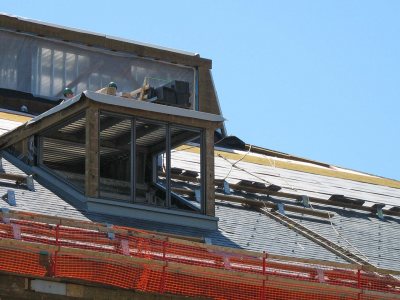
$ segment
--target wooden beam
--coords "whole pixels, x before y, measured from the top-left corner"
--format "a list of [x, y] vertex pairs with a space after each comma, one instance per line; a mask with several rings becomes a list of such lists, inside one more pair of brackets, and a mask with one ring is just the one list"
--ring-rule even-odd
[[158, 121], [173, 123], [194, 127], [201, 128], [211, 128], [214, 130], [223, 124], [220, 122], [212, 122], [207, 120], [203, 120], [194, 118], [167, 114], [163, 113], [156, 112], [137, 109], [117, 106], [104, 103], [100, 103], [100, 109], [110, 112], [118, 113], [126, 115], [130, 115], [151, 120]]
[[7, 173], [0, 173], [0, 179], [4, 179], [19, 182], [17, 183], [21, 183], [26, 182], [27, 176], [28, 175], [23, 175]]
[[92, 106], [87, 109], [86, 114], [86, 143], [85, 148], [86, 152], [85, 165], [85, 195], [89, 197], [97, 197], [99, 192], [99, 110], [96, 106]]
[[4, 149], [18, 142], [27, 138], [32, 135], [37, 133], [66, 119], [84, 110], [88, 106], [89, 102], [88, 100], [83, 100], [85, 101], [80, 101], [66, 108], [44, 118], [36, 122], [30, 124], [26, 123], [15, 129], [6, 133], [0, 137], [0, 149]]
[[203, 131], [203, 145], [202, 149], [201, 158], [203, 161], [202, 180], [204, 184], [205, 211], [207, 216], [215, 216], [215, 188], [214, 179], [215, 175], [214, 158], [214, 130], [208, 128]]

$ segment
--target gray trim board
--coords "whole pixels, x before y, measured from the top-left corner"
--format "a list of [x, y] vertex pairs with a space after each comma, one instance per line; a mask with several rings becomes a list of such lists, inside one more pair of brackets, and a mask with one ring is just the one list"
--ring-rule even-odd
[[87, 198], [87, 205], [89, 212], [94, 212], [98, 213], [114, 215], [122, 217], [127, 217], [144, 220], [164, 223], [185, 226], [209, 230], [218, 230], [218, 222], [219, 218], [197, 214], [193, 214], [180, 211], [169, 210], [152, 207], [147, 207], [142, 205], [119, 202], [115, 201], [91, 198]]

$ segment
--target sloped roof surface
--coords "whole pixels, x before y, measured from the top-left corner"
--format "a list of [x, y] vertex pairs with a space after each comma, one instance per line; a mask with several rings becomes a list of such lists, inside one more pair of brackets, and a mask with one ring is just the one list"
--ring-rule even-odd
[[[16, 196], [16, 207], [10, 207], [3, 199], [0, 206], [20, 210], [135, 227], [150, 230], [161, 231], [178, 234], [210, 238], [213, 244], [303, 258], [311, 258], [343, 262], [343, 259], [290, 228], [250, 208], [220, 200], [216, 200], [216, 215], [219, 219], [219, 230], [209, 231], [180, 226], [157, 223], [88, 212], [82, 203], [69, 203], [35, 181], [36, 191], [29, 191], [6, 180], [0, 180], [0, 194], [4, 195], [9, 189], [14, 189]], [[387, 207], [400, 206], [400, 189], [388, 186], [362, 182], [363, 178], [376, 178], [369, 175], [352, 171], [340, 170], [342, 172], [360, 176], [360, 181], [322, 175], [299, 170], [302, 166], [308, 167], [308, 163], [291, 161], [289, 163], [298, 165], [296, 170], [278, 167], [276, 158], [245, 152], [224, 149], [220, 149], [215, 158], [215, 169], [216, 179], [225, 179], [233, 185], [241, 180], [247, 180], [264, 183], [270, 183], [281, 186], [283, 190], [293, 194], [315, 196], [326, 200], [334, 193], [365, 200], [368, 207], [376, 203], [386, 203]], [[335, 243], [364, 258], [375, 266], [400, 270], [400, 260], [398, 256], [400, 248], [400, 216], [387, 216], [382, 220], [370, 212], [313, 203], [312, 209], [333, 212], [334, 216], [329, 219], [325, 219], [293, 212], [287, 212], [287, 216]], [[174, 166], [189, 170], [196, 170], [197, 153], [194, 148], [184, 151], [173, 152]], [[238, 191], [233, 192], [244, 197], [298, 205], [293, 200], [280, 197], [269, 197], [259, 194], [243, 193]], [[7, 173], [24, 173], [3, 158], [3, 165]], [[2, 119], [0, 123], [0, 128], [9, 129], [20, 122]], [[270, 163], [266, 164], [252, 162], [250, 156], [260, 158]], [[232, 152], [237, 156], [233, 160]], [[318, 166], [322, 171], [325, 167]], [[397, 184], [394, 180], [390, 185]]]

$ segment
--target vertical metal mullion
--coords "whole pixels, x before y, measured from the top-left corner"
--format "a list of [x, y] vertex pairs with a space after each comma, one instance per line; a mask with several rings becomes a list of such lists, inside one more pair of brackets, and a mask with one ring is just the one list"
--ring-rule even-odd
[[166, 200], [167, 208], [171, 208], [171, 189], [170, 175], [171, 155], [171, 145], [170, 130], [170, 126], [171, 125], [167, 124], [166, 129], [166, 177]]
[[51, 69], [50, 73], [51, 71], [50, 78], [51, 76], [50, 81], [50, 92], [49, 96], [54, 96], [53, 92], [54, 86], [54, 49], [51, 49], [51, 59], [50, 57], [51, 63]]
[[38, 85], [37, 94], [41, 95], [42, 91], [42, 76], [43, 71], [42, 62], [43, 48], [40, 48], [40, 50], [38, 56], [38, 75], [37, 83]]
[[136, 201], [136, 151], [136, 120], [134, 117], [131, 121], [131, 160], [130, 164], [131, 170], [131, 198], [134, 204]]
[[64, 50], [63, 55], [63, 83], [62, 90], [65, 86], [66, 88], [66, 80], [67, 82], [66, 76], [67, 78], [66, 69], [66, 53]]

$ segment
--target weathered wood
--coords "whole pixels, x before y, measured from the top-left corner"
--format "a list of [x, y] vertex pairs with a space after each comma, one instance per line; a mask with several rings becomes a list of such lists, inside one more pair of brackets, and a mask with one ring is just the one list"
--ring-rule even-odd
[[[91, 230], [95, 230], [101, 232], [108, 232], [109, 230], [105, 224], [97, 223], [89, 221], [85, 221], [62, 217], [51, 216], [47, 215], [27, 213], [25, 212], [20, 212], [11, 210], [8, 214], [8, 217], [23, 220], [35, 222], [40, 222], [50, 224], [59, 225], [84, 229]], [[159, 232], [144, 230], [137, 231], [133, 228], [114, 226], [113, 232], [121, 234], [128, 236], [134, 236], [143, 238], [156, 239], [156, 240], [176, 242], [179, 243], [180, 240], [185, 240], [200, 243], [204, 242], [204, 238], [200, 237], [188, 236]], [[4, 217], [4, 213], [0, 212], [0, 217]]]
[[27, 177], [26, 175], [22, 175], [7, 173], [0, 173], [0, 179], [4, 179], [19, 182], [17, 183], [21, 183], [26, 182]]
[[85, 101], [80, 101], [66, 108], [44, 118], [34, 123], [26, 123], [15, 129], [5, 134], [0, 137], [0, 149], [4, 149], [26, 138], [60, 122], [74, 115], [83, 110], [87, 107], [89, 102], [88, 100], [83, 100]]
[[124, 107], [102, 103], [101, 106], [101, 110], [105, 111], [110, 112], [118, 113], [126, 115], [133, 115], [139, 117], [157, 121], [160, 121], [174, 123], [189, 126], [201, 128], [208, 128], [215, 129], [221, 126], [221, 122], [212, 122], [205, 120], [197, 119], [188, 117], [172, 115], [150, 111], [143, 110]]
[[85, 195], [89, 197], [97, 197], [99, 192], [99, 111], [97, 107], [93, 105], [87, 109], [86, 114], [86, 141], [85, 150], [86, 154], [85, 159]]
[[205, 209], [206, 215], [211, 216], [215, 216], [215, 194], [214, 175], [215, 171], [214, 164], [214, 130], [206, 129], [204, 132], [204, 141], [202, 149], [203, 153], [201, 159], [205, 159], [204, 164], [202, 175], [204, 177], [203, 181], [205, 185], [204, 187], [205, 205]]
[[198, 77], [199, 85], [198, 89], [199, 99], [199, 110], [205, 112], [220, 115], [222, 114], [218, 105], [217, 98], [214, 85], [213, 84], [210, 72], [208, 68], [198, 67]]

